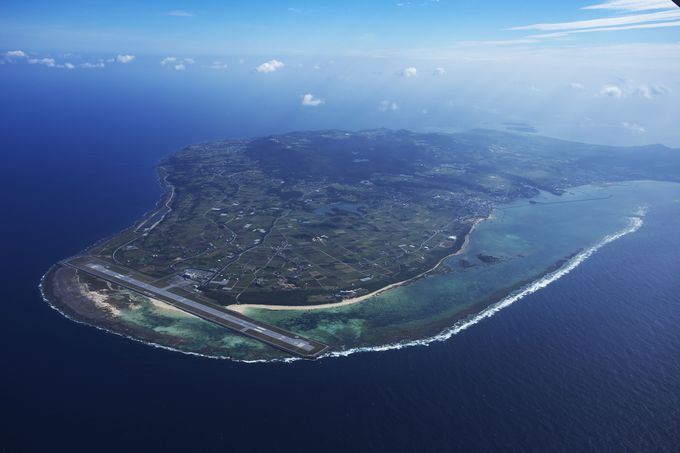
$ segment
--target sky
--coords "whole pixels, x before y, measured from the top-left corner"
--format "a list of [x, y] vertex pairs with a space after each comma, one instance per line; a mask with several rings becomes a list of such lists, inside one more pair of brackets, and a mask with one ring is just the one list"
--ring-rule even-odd
[[[35, 51], [132, 52], [143, 53], [186, 52], [194, 54], [221, 54], [228, 53], [263, 54], [272, 52], [330, 54], [362, 54], [377, 55], [422, 52], [443, 52], [472, 41], [522, 42], [535, 41], [553, 41], [558, 37], [598, 43], [624, 42], [677, 41], [680, 14], [670, 0], [609, 0], [598, 4], [598, 0], [557, 2], [541, 0], [508, 1], [496, 0], [484, 2], [468, 0], [360, 1], [355, 0], [290, 2], [254, 0], [245, 2], [227, 1], [201, 1], [187, 2], [111, 0], [107, 1], [5, 1], [0, 5], [0, 40], [6, 45]], [[612, 28], [629, 27], [626, 33], [612, 34]], [[544, 36], [556, 33], [560, 35], [550, 38]]]
[[50, 77], [86, 78], [91, 83], [125, 79], [131, 88], [145, 85], [171, 96], [199, 93], [195, 99], [229, 97], [231, 107], [256, 116], [267, 110], [282, 112], [280, 118], [270, 118], [271, 129], [335, 127], [339, 128], [398, 127], [420, 130], [451, 131], [474, 127], [502, 128], [507, 123], [526, 123], [542, 134], [600, 143], [623, 144], [663, 143], [680, 147], [680, 134], [673, 118], [680, 117], [680, 9], [669, 0], [477, 1], [427, 0], [405, 1], [200, 1], [186, 2], [117, 0], [83, 1], [3, 1], [0, 5], [0, 78], [25, 86], [27, 74], [44, 87]]

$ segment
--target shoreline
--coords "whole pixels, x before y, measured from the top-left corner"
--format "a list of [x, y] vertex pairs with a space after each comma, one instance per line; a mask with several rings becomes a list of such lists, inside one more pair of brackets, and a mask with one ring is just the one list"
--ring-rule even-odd
[[347, 357], [355, 353], [370, 352], [381, 352], [417, 346], [427, 346], [433, 343], [446, 341], [459, 333], [492, 316], [528, 296], [546, 287], [565, 276], [569, 274], [605, 246], [639, 230], [643, 225], [644, 214], [629, 217], [629, 222], [627, 226], [610, 234], [608, 234], [597, 243], [562, 260], [537, 276], [519, 284], [517, 289], [508, 292], [494, 301], [467, 315], [462, 316], [449, 327], [442, 330], [437, 334], [420, 339], [408, 340], [390, 343], [378, 346], [363, 346], [342, 350], [331, 351], [320, 357]]
[[[331, 358], [347, 357], [356, 353], [389, 351], [418, 346], [427, 346], [433, 343], [446, 341], [452, 337], [529, 295], [549, 285], [572, 271], [601, 248], [618, 239], [636, 231], [642, 226], [644, 214], [631, 217], [627, 227], [607, 235], [596, 244], [558, 262], [541, 274], [519, 284], [518, 288], [509, 291], [489, 303], [469, 313], [465, 313], [449, 327], [442, 329], [437, 333], [418, 339], [411, 339], [374, 346], [359, 346], [347, 349], [332, 350], [320, 356], [316, 360]], [[48, 293], [57, 265], [51, 267], [42, 277], [38, 286], [43, 300], [51, 308], [69, 320], [111, 334], [125, 338], [152, 347], [208, 359], [228, 360], [240, 363], [254, 364], [261, 363], [292, 363], [304, 360], [296, 357], [272, 358], [255, 358], [249, 359], [189, 350], [163, 342], [161, 338], [154, 339], [144, 338], [131, 331], [117, 329], [113, 326], [95, 322], [74, 312], [68, 304], [64, 306], [51, 300]], [[478, 223], [485, 219], [478, 219]]]
[[492, 219], [493, 212], [486, 217], [475, 219], [466, 235], [463, 243], [458, 250], [442, 258], [431, 268], [424, 271], [417, 275], [402, 281], [393, 283], [363, 295], [350, 298], [341, 301], [326, 304], [306, 305], [279, 305], [257, 304], [232, 304], [225, 307], [226, 308], [244, 314], [249, 309], [261, 309], [277, 311], [310, 311], [328, 309], [357, 304], [378, 295], [417, 280], [436, 270], [446, 260], [452, 257], [462, 254], [467, 249], [472, 234], [476, 228], [482, 221]]
[[[140, 330], [120, 328], [122, 326], [114, 322], [100, 322], [83, 314], [67, 303], [63, 302], [63, 298], [56, 295], [52, 286], [55, 282], [55, 272], [62, 266], [54, 263], [41, 278], [38, 287], [41, 298], [49, 307], [71, 322], [109, 334], [155, 348], [191, 356], [217, 360], [227, 360], [235, 362], [251, 364], [258, 363], [271, 363], [282, 362], [287, 363], [305, 360], [297, 357], [246, 359], [229, 355], [209, 352], [200, 352], [186, 348], [181, 348], [179, 344], [171, 342], [164, 342], [162, 337], [151, 338], [140, 334]], [[84, 294], [79, 295], [89, 300]]]
[[[163, 159], [154, 169], [160, 189], [162, 190], [161, 196], [151, 209], [143, 213], [140, 219], [134, 220], [132, 224], [114, 233], [105, 236], [91, 244], [74, 254], [57, 261], [57, 264], [70, 258], [87, 254], [93, 249], [123, 233], [130, 232], [135, 232], [142, 225], [159, 212], [159, 210], [171, 202], [174, 197], [175, 191], [175, 187], [167, 181], [166, 175], [161, 175]], [[47, 275], [51, 268], [43, 275]], [[172, 210], [168, 205], [167, 207], [171, 212]], [[162, 221], [169, 212], [163, 216]], [[154, 226], [161, 222], [159, 220]]]
[[[628, 214], [629, 223], [626, 227], [607, 235], [594, 245], [573, 255], [570, 255], [549, 267], [543, 273], [518, 283], [518, 285], [500, 292], [476, 305], [470, 310], [465, 310], [438, 327], [433, 333], [425, 332], [416, 336], [396, 341], [387, 341], [383, 344], [371, 345], [361, 345], [329, 351], [317, 359], [343, 357], [360, 352], [377, 352], [416, 346], [421, 346], [446, 340], [526, 296], [541, 289], [570, 272], [602, 247], [630, 233], [637, 231], [642, 225], [646, 210], [642, 206], [633, 214]], [[184, 354], [215, 359], [223, 359], [246, 363], [295, 362], [299, 360], [292, 357], [267, 357], [256, 352], [251, 356], [247, 351], [242, 354], [223, 347], [207, 348], [198, 348], [163, 334], [151, 333], [142, 328], [122, 325], [110, 319], [103, 320], [96, 316], [92, 317], [92, 313], [81, 313], [64, 294], [55, 294], [55, 284], [64, 283], [63, 279], [55, 278], [55, 273], [61, 267], [58, 263], [50, 267], [42, 277], [38, 288], [43, 300], [50, 307], [69, 320], [87, 326], [150, 346]], [[494, 219], [493, 210], [487, 217], [474, 219], [459, 249], [441, 259], [436, 266], [412, 278], [384, 287], [365, 295], [331, 304], [320, 305], [319, 309], [351, 303], [358, 303], [378, 294], [408, 283], [438, 268], [446, 259], [460, 254], [467, 250], [472, 240], [471, 236], [477, 226], [484, 220]], [[294, 310], [301, 314], [309, 308], [297, 306]], [[275, 306], [274, 310], [287, 310], [282, 306]], [[94, 306], [93, 299], [84, 296]], [[103, 310], [97, 310], [98, 316]]]

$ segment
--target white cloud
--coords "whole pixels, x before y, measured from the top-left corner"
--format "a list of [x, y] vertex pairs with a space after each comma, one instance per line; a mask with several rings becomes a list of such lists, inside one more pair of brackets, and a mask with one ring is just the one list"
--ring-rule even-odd
[[570, 87], [577, 90], [583, 90], [584, 88], [584, 87], [581, 83], [573, 82], [571, 84], [570, 82]]
[[522, 38], [518, 39], [501, 40], [471, 41], [462, 41], [460, 44], [463, 46], [512, 46], [517, 45], [532, 44], [540, 42], [538, 39], [530, 38]]
[[413, 67], [408, 67], [404, 69], [403, 69], [401, 73], [402, 76], [408, 78], [417, 77], [418, 73], [417, 72], [417, 68]]
[[626, 121], [625, 121], [621, 123], [621, 126], [631, 131], [638, 133], [645, 133], [646, 129], [638, 124]]
[[670, 90], [664, 86], [648, 85], [639, 85], [635, 91], [635, 93], [644, 97], [648, 99], [651, 99], [655, 97], [670, 94]]
[[194, 58], [189, 58], [179, 59], [173, 56], [169, 56], [162, 59], [160, 63], [163, 66], [173, 67], [172, 68], [177, 71], [182, 71], [186, 70], [187, 65], [191, 65], [195, 63]]
[[79, 65], [81, 68], [90, 69], [101, 68], [105, 67], [104, 63], [100, 59], [100, 61], [96, 63], [92, 63], [86, 62]]
[[307, 93], [302, 96], [302, 99], [301, 104], [304, 106], [310, 106], [315, 107], [325, 103], [325, 101], [312, 95], [311, 93]]
[[167, 14], [168, 16], [181, 17], [191, 17], [195, 16], [195, 14], [184, 10], [171, 10], [173, 11], [168, 11]]
[[442, 76], [446, 74], [446, 70], [445, 69], [441, 67], [437, 67], [433, 72], [433, 75], [436, 76]]
[[394, 101], [386, 100], [384, 100], [380, 102], [379, 106], [379, 110], [383, 112], [392, 111], [398, 110], [399, 108], [398, 104]]
[[116, 56], [116, 62], [119, 63], [126, 64], [132, 62], [135, 58], [135, 56], [131, 55], [120, 55], [120, 54]]
[[619, 86], [613, 85], [606, 85], [601, 88], [600, 94], [607, 97], [617, 98], [618, 99], [623, 97], [624, 96], [623, 91]]
[[8, 51], [5, 53], [6, 57], [10, 58], [27, 58], [27, 54], [24, 52], [20, 50], [15, 50], [13, 51]]
[[225, 63], [218, 61], [214, 61], [209, 67], [210, 69], [214, 69], [218, 70], [227, 69], [228, 67], [229, 66]]
[[675, 10], [663, 11], [652, 13], [611, 17], [579, 21], [556, 23], [541, 23], [510, 28], [509, 30], [528, 30], [551, 31], [566, 31], [604, 27], [611, 27], [634, 24], [680, 19], [680, 11]]
[[255, 68], [258, 73], [269, 73], [274, 72], [284, 67], [284, 63], [275, 59], [265, 62]]
[[56, 63], [54, 59], [52, 58], [43, 58], [39, 59], [29, 59], [27, 63], [32, 64], [43, 65], [49, 67], [55, 67]]
[[290, 7], [286, 9], [288, 10], [287, 11], [294, 14], [309, 14], [310, 12], [311, 11], [302, 9], [298, 8]]
[[635, 95], [643, 97], [647, 99], [652, 99], [656, 97], [665, 96], [671, 94], [671, 90], [665, 86], [659, 85], [641, 84], [637, 86], [631, 86], [630, 80], [625, 86], [613, 85], [604, 85], [600, 92], [601, 95], [617, 99], [624, 98]]
[[605, 27], [587, 29], [573, 30], [562, 32], [532, 35], [530, 38], [534, 39], [559, 38], [564, 37], [576, 33], [585, 33], [609, 31], [615, 31], [639, 29], [665, 28], [670, 27], [676, 27], [680, 26], [680, 21], [673, 21], [669, 22], [657, 22], [623, 26]]
[[68, 62], [61, 64], [56, 63], [55, 59], [51, 58], [44, 58], [36, 59], [38, 58], [28, 59], [28, 64], [41, 65], [51, 68], [58, 68], [71, 70], [77, 68], [73, 63]]
[[623, 12], [628, 14], [617, 14], [602, 18], [565, 22], [541, 23], [512, 27], [505, 30], [535, 30], [549, 33], [536, 34], [515, 39], [492, 41], [481, 41], [467, 43], [475, 44], [498, 45], [517, 45], [542, 43], [546, 40], [564, 38], [572, 34], [579, 33], [605, 32], [640, 29], [680, 27], [680, 10], [669, 0], [604, 0], [599, 3], [580, 7], [585, 10], [602, 10], [617, 13]]
[[593, 10], [605, 10], [628, 11], [632, 12], [635, 11], [643, 11], [665, 9], [675, 9], [675, 4], [670, 0], [608, 0], [606, 2], [583, 7], [580, 9]]

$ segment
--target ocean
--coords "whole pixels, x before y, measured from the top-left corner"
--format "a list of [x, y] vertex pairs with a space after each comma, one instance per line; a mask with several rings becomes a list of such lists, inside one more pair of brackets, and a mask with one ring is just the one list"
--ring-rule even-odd
[[668, 202], [660, 209], [650, 208], [640, 229], [602, 247], [563, 277], [443, 341], [424, 346], [289, 363], [247, 364], [190, 356], [149, 346], [68, 321], [40, 298], [38, 280], [53, 263], [125, 227], [154, 205], [160, 194], [154, 166], [162, 157], [188, 143], [220, 137], [267, 134], [266, 123], [248, 127], [239, 122], [208, 123], [193, 111], [169, 118], [167, 100], [147, 105], [144, 101], [122, 91], [123, 82], [112, 81], [108, 92], [92, 80], [54, 80], [40, 84], [3, 72], [0, 81], [13, 86], [0, 109], [2, 164], [0, 168], [0, 241], [3, 259], [0, 270], [3, 309], [0, 450], [140, 450], [145, 449], [247, 451], [279, 450], [336, 451], [676, 451], [680, 441], [680, 310], [680, 202]]

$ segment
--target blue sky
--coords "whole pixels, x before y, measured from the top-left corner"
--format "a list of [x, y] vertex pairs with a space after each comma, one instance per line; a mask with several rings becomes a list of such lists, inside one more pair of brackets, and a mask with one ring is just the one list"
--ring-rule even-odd
[[[502, 1], [497, 0], [484, 2], [467, 0], [363, 1], [350, 0], [336, 1], [204, 1], [186, 2], [111, 0], [107, 1], [5, 1], [0, 6], [0, 41], [4, 46], [39, 51], [69, 51], [157, 53], [182, 51], [197, 54], [263, 54], [274, 52], [338, 55], [362, 53], [374, 54], [447, 50], [470, 41], [515, 41], [520, 44], [532, 36], [548, 34], [542, 29], [512, 30], [512, 28], [550, 23], [564, 23], [602, 19], [609, 20], [610, 28], [618, 26], [625, 17], [646, 15], [626, 25], [639, 28], [580, 33], [562, 29], [560, 39], [584, 43], [678, 41], [680, 16], [670, 0]], [[557, 38], [541, 38], [542, 43], [560, 44]], [[668, 18], [653, 18], [650, 14], [664, 15]], [[591, 29], [607, 27], [585, 27]]]
[[0, 77], [4, 71], [7, 82], [46, 84], [50, 77], [70, 82], [107, 84], [124, 79], [131, 91], [147, 89], [157, 98], [228, 99], [232, 112], [221, 106], [221, 113], [269, 121], [273, 130], [330, 127], [402, 127], [421, 130], [457, 130], [473, 127], [502, 127], [504, 122], [527, 122], [546, 135], [601, 143], [626, 144], [658, 142], [680, 146], [680, 131], [675, 124], [680, 112], [680, 11], [670, 0], [488, 1], [417, 0], [413, 1], [205, 1], [183, 2], [113, 0], [105, 1], [3, 1], [0, 5]]

